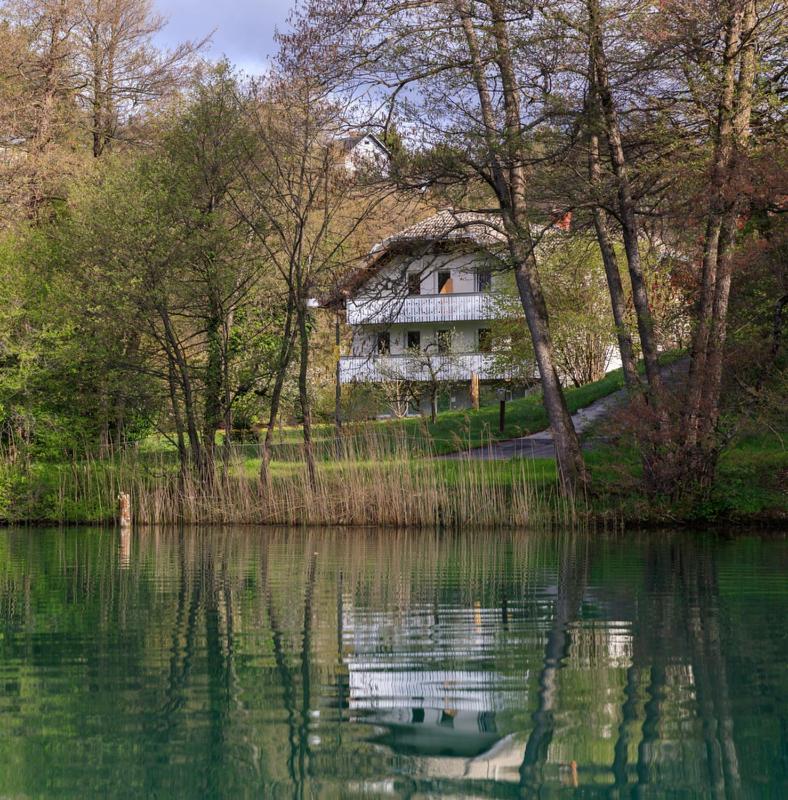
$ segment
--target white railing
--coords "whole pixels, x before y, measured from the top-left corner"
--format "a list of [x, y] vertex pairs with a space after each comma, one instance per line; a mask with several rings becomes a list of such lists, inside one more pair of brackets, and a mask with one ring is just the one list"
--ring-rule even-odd
[[347, 323], [351, 325], [370, 324], [385, 324], [435, 322], [485, 321], [501, 318], [505, 315], [494, 295], [486, 293], [429, 295], [400, 298], [395, 297], [364, 300], [347, 300]]
[[469, 381], [472, 373], [476, 373], [480, 380], [501, 380], [507, 377], [501, 369], [496, 368], [494, 356], [487, 354], [469, 353], [460, 354], [420, 356], [416, 355], [403, 355], [344, 357], [340, 358], [340, 379], [341, 383], [362, 382], [381, 382], [397, 380], [425, 381], [429, 380], [450, 381]]

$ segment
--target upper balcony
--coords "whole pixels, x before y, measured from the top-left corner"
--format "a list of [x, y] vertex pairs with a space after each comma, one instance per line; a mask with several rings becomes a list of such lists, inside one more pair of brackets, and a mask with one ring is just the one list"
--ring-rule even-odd
[[393, 297], [364, 300], [347, 300], [347, 324], [354, 325], [372, 324], [377, 325], [474, 321], [489, 321], [505, 316], [495, 296], [487, 292], [408, 296], [404, 298]]

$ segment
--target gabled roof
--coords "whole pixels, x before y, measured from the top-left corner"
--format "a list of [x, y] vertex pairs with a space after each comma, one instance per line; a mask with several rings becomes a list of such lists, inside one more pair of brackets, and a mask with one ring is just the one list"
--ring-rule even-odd
[[372, 248], [370, 255], [375, 255], [395, 249], [399, 250], [410, 245], [443, 242], [465, 242], [473, 244], [482, 249], [495, 250], [506, 244], [506, 239], [502, 231], [500, 218], [493, 215], [474, 212], [464, 212], [445, 209], [438, 213], [419, 222], [393, 235]]
[[346, 137], [339, 140], [345, 152], [351, 152], [361, 143], [367, 139], [371, 140], [377, 147], [390, 156], [390, 149], [373, 133], [368, 132]]
[[501, 219], [495, 215], [476, 212], [465, 212], [445, 209], [393, 235], [373, 246], [363, 264], [349, 275], [322, 304], [328, 307], [340, 305], [379, 271], [389, 254], [425, 251], [434, 246], [444, 244], [461, 246], [465, 245], [473, 249], [494, 253], [504, 248], [507, 239], [501, 229]]

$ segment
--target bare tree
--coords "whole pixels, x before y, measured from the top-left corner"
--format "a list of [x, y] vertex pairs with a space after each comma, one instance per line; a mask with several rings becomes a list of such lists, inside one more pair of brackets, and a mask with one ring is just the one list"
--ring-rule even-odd
[[[658, 408], [661, 401], [661, 382], [653, 318], [640, 253], [641, 236], [636, 200], [630, 180], [628, 162], [624, 147], [618, 110], [611, 86], [603, 36], [604, 24], [599, 0], [587, 0], [591, 70], [592, 108], [596, 107], [597, 97], [601, 112], [600, 116], [607, 141], [612, 169], [615, 177], [618, 199], [617, 211], [624, 243], [641, 348], [643, 355], [651, 403]], [[609, 280], [615, 316], [621, 312], [619, 288], [615, 283], [610, 284], [611, 273]], [[603, 254], [606, 249], [604, 224], [600, 233], [596, 212], [595, 223]], [[593, 171], [596, 167], [593, 141], [590, 146]], [[625, 341], [622, 357], [628, 345]], [[630, 372], [630, 383], [634, 377]]]
[[179, 44], [173, 51], [165, 52], [154, 45], [153, 40], [166, 24], [165, 18], [154, 12], [152, 0], [73, 0], [76, 19], [76, 58], [81, 80], [77, 95], [88, 115], [93, 155], [98, 158], [117, 138], [127, 136], [133, 120], [150, 104], [178, 90], [190, 76], [194, 55], [205, 42]]
[[443, 173], [468, 186], [483, 184], [486, 191], [475, 193], [494, 205], [506, 238], [511, 268], [514, 272], [541, 377], [544, 401], [555, 437], [559, 475], [568, 494], [581, 489], [588, 482], [579, 443], [567, 409], [555, 363], [550, 327], [536, 259], [528, 181], [529, 132], [540, 118], [539, 110], [525, 106], [524, 94], [538, 91], [531, 68], [516, 59], [514, 42], [530, 41], [534, 34], [526, 16], [513, 10], [504, 0], [404, 2], [328, 2], [313, 0], [291, 40], [314, 57], [316, 73], [341, 76], [348, 91], [383, 96], [389, 118], [398, 102], [445, 156]]
[[756, 39], [758, 16], [755, 0], [732, 0], [725, 5], [725, 40], [711, 171], [709, 201], [703, 257], [698, 320], [693, 342], [685, 415], [684, 436], [690, 455], [686, 470], [704, 485], [710, 485], [716, 466], [717, 448], [716, 431], [720, 410], [720, 397], [733, 257], [736, 240], [737, 218], [744, 208], [735, 188], [735, 183], [747, 157], [756, 73]]
[[371, 184], [361, 186], [340, 160], [337, 145], [345, 124], [346, 114], [332, 99], [330, 90], [299, 70], [297, 57], [290, 59], [285, 47], [282, 57], [289, 69], [286, 77], [276, 73], [250, 87], [250, 120], [256, 136], [248, 157], [239, 170], [248, 204], [237, 206], [252, 235], [259, 241], [281, 283], [286, 311], [285, 328], [279, 355], [279, 373], [274, 385], [262, 453], [261, 482], [267, 483], [270, 451], [285, 378], [293, 361], [297, 358], [299, 397], [306, 464], [310, 482], [316, 482], [316, 469], [312, 443], [312, 410], [309, 386], [310, 342], [313, 311], [311, 301], [327, 292], [366, 248], [366, 227], [378, 206], [389, 193], [388, 187]]

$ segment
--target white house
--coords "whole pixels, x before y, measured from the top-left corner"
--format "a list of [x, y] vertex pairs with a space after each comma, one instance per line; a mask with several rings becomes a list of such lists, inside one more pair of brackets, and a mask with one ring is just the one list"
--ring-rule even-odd
[[352, 173], [365, 169], [374, 169], [382, 173], [387, 171], [391, 158], [391, 153], [382, 140], [372, 133], [364, 133], [358, 135], [347, 137], [341, 140], [345, 168]]
[[352, 329], [351, 354], [340, 359], [340, 380], [344, 383], [359, 381], [379, 382], [392, 380], [470, 382], [473, 373], [482, 381], [500, 380], [506, 377], [497, 366], [492, 350], [491, 323], [504, 314], [496, 300], [496, 288], [504, 276], [500, 256], [505, 250], [505, 241], [495, 217], [478, 213], [444, 210], [402, 231], [374, 247], [365, 264], [341, 289], [330, 305], [345, 307], [346, 322]]

